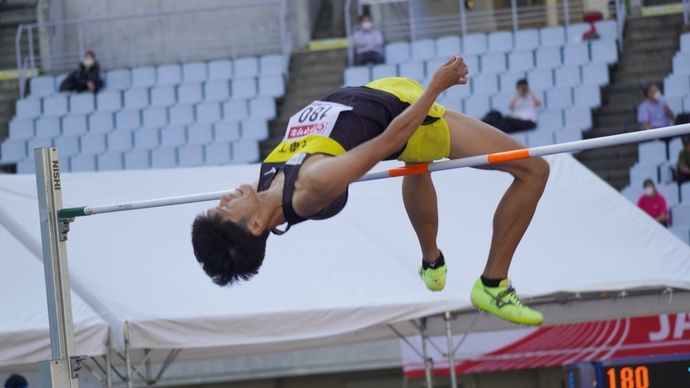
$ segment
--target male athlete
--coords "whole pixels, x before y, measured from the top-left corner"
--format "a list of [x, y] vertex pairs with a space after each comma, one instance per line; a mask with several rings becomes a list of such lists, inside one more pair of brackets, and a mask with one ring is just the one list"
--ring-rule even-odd
[[[371, 82], [365, 86], [341, 88], [301, 110], [290, 119], [285, 137], [263, 162], [258, 180], [251, 185], [245, 184], [221, 198], [219, 205], [196, 218], [192, 228], [192, 242], [196, 258], [216, 284], [226, 285], [242, 279], [247, 280], [258, 272], [264, 258], [266, 242], [269, 232], [281, 235], [298, 222], [328, 218], [338, 213], [346, 204], [349, 186], [382, 160], [397, 159], [410, 164], [448, 158], [453, 159], [524, 148], [509, 136], [477, 120], [445, 108], [435, 101], [450, 86], [467, 83], [468, 68], [460, 57], [454, 56], [435, 72], [427, 89], [406, 78], [387, 78]], [[510, 173], [515, 179], [499, 203], [494, 216], [492, 241], [486, 266], [482, 275], [475, 283], [471, 292], [471, 300], [476, 306], [511, 322], [526, 325], [540, 325], [543, 320], [542, 314], [522, 304], [507, 278], [509, 266], [516, 248], [531, 220], [548, 178], [549, 168], [544, 160], [536, 158], [482, 167]], [[422, 257], [419, 273], [429, 290], [440, 291], [445, 287], [447, 267], [444, 256], [437, 246], [438, 211], [436, 193], [429, 173], [403, 177], [403, 199], [407, 213], [420, 242]], [[276, 228], [286, 223], [283, 231]]]

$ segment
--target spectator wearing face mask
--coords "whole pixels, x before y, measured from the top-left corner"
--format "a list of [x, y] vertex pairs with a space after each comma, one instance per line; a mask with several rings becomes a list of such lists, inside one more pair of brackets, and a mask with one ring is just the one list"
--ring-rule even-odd
[[509, 108], [512, 112], [511, 116], [505, 118], [501, 129], [507, 133], [532, 129], [536, 127], [537, 115], [537, 108], [541, 106], [541, 102], [531, 90], [528, 85], [526, 79], [519, 79], [516, 85], [517, 93], [509, 104]]
[[641, 129], [645, 130], [663, 127], [670, 125], [674, 119], [674, 115], [664, 100], [663, 100], [661, 92], [656, 84], [649, 84], [643, 91], [646, 98], [638, 107], [638, 121], [641, 125]]
[[643, 210], [662, 225], [667, 228], [668, 215], [668, 211], [665, 198], [661, 194], [657, 192], [654, 183], [649, 178], [643, 182], [644, 194], [638, 199], [638, 207]]
[[371, 17], [365, 14], [360, 17], [358, 29], [353, 33], [353, 41], [355, 49], [355, 54], [354, 65], [379, 64], [384, 62], [383, 51], [384, 40], [381, 32], [373, 28]]
[[60, 85], [60, 91], [70, 91], [83, 92], [88, 90], [93, 93], [97, 93], [99, 89], [104, 85], [100, 75], [100, 67], [93, 52], [87, 51], [84, 55], [82, 62], [79, 66], [79, 69], [70, 74]]

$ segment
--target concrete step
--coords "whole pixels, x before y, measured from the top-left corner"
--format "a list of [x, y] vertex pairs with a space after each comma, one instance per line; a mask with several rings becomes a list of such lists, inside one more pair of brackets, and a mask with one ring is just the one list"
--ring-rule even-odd
[[624, 158], [620, 158], [610, 159], [610, 158], [598, 160], [598, 159], [589, 160], [585, 160], [584, 163], [586, 163], [587, 167], [595, 171], [620, 170], [629, 170], [636, 162], [638, 158], [629, 157]]
[[292, 55], [291, 64], [291, 68], [301, 66], [307, 64], [313, 65], [312, 64], [330, 61], [336, 61], [340, 60], [344, 62], [342, 66], [345, 66], [347, 57], [347, 49], [335, 49], [333, 50], [309, 51], [296, 52]]
[[612, 77], [615, 82], [636, 82], [640, 85], [644, 85], [650, 82], [657, 80], [662, 80], [668, 75], [672, 72], [672, 66], [667, 66], [661, 65], [656, 69], [648, 71], [630, 71], [622, 73], [615, 73]]
[[[638, 104], [644, 99], [643, 90], [645, 83], [643, 80], [637, 80], [607, 85], [602, 88], [602, 100], [607, 104], [628, 104], [633, 105]], [[663, 84], [663, 79], [659, 78], [660, 79], [648, 79], [647, 82], [653, 82], [659, 85]]]
[[632, 40], [639, 39], [644, 39], [648, 38], [653, 39], [664, 39], [671, 38], [678, 35], [678, 31], [674, 29], [662, 29], [655, 27], [647, 29], [634, 29], [626, 28], [623, 35], [624, 43], [624, 47], [631, 38]]
[[638, 149], [637, 144], [625, 144], [621, 145], [582, 151], [578, 155], [578, 160], [584, 161], [591, 160], [618, 159], [633, 158], [637, 161], [638, 153], [637, 155]]
[[629, 51], [625, 49], [620, 55], [619, 60], [619, 65], [642, 58], [659, 58], [663, 61], [667, 61], [667, 58], [672, 58], [675, 54], [678, 48], [661, 48], [649, 47], [651, 48], [638, 49]]
[[306, 84], [313, 84], [320, 85], [318, 84], [336, 85], [340, 86], [344, 83], [344, 78], [342, 72], [335, 72], [333, 70], [326, 72], [319, 72], [311, 74], [305, 73], [301, 75], [290, 75], [290, 83], [297, 83], [301, 85]]
[[670, 29], [670, 27], [678, 26], [678, 29], [683, 23], [683, 14], [671, 14], [669, 15], [662, 15], [650, 17], [630, 17], [626, 19], [626, 32], [641, 31], [659, 29]]
[[11, 8], [0, 11], [0, 26], [16, 26], [20, 24], [35, 23], [37, 19], [36, 10], [32, 7], [21, 7], [17, 8]]
[[624, 124], [608, 126], [604, 126], [593, 128], [583, 133], [583, 138], [588, 139], [615, 135], [624, 133], [633, 132], [639, 130], [639, 126], [636, 122], [635, 124]]
[[678, 32], [671, 34], [665, 35], [662, 37], [649, 37], [645, 36], [634, 39], [628, 39], [624, 40], [624, 52], [628, 50], [634, 51], [641, 50], [646, 50], [651, 48], [662, 49], [670, 49], [677, 50], [679, 46]]
[[626, 75], [627, 73], [644, 72], [651, 72], [672, 71], [672, 61], [670, 57], [667, 62], [664, 58], [646, 58], [645, 55], [623, 64], [618, 65], [613, 75]]

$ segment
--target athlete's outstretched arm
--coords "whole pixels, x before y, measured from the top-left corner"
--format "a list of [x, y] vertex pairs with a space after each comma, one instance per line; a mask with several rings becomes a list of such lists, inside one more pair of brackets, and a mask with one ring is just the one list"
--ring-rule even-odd
[[341, 156], [326, 159], [313, 164], [301, 172], [300, 180], [308, 185], [309, 201], [316, 201], [324, 206], [328, 204], [335, 198], [344, 192], [348, 185], [358, 179], [380, 161], [402, 148], [421, 124], [435, 101], [442, 92], [452, 86], [460, 84], [466, 84], [468, 69], [462, 58], [453, 55], [450, 60], [439, 68], [434, 74], [428, 87], [421, 97], [394, 119], [385, 131], [377, 137], [359, 145]]

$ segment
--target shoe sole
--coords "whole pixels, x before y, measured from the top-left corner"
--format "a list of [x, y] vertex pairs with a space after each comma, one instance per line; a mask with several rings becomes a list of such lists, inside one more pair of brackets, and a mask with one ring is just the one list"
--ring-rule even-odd
[[476, 303], [472, 303], [476, 308], [482, 311], [484, 311], [507, 322], [508, 322], [517, 326], [528, 327], [537, 327], [542, 325], [543, 321], [539, 323], [534, 324], [528, 323], [522, 323], [513, 321], [500, 316], [475, 304]]

